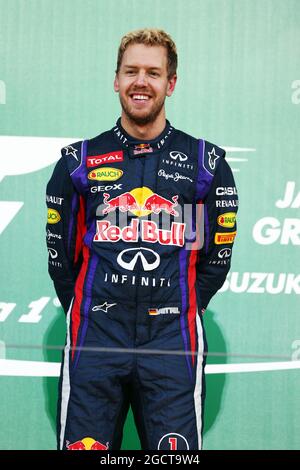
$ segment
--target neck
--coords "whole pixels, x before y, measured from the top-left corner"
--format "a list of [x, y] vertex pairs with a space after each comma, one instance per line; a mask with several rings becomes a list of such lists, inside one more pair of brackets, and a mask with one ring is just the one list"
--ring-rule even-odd
[[163, 111], [157, 118], [154, 122], [151, 122], [144, 125], [139, 125], [134, 122], [122, 111], [121, 118], [121, 125], [129, 135], [139, 140], [153, 140], [162, 133], [166, 125], [165, 111]]

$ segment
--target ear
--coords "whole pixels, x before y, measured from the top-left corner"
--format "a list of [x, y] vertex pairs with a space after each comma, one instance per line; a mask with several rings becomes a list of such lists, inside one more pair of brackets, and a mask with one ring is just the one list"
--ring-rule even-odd
[[116, 73], [114, 81], [114, 90], [115, 92], [119, 92], [119, 83], [118, 76]]
[[167, 91], [166, 95], [170, 97], [173, 94], [177, 80], [177, 76], [175, 73], [168, 81]]

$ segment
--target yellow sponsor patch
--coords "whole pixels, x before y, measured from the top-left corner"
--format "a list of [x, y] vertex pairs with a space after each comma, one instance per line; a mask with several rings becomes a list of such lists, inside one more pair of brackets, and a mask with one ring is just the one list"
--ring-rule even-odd
[[237, 232], [236, 231], [234, 232], [221, 233], [217, 233], [215, 234], [215, 238], [214, 240], [215, 244], [231, 244], [233, 243]]
[[226, 212], [228, 213], [221, 214], [217, 219], [217, 221], [218, 225], [219, 225], [226, 228], [232, 228], [235, 226], [236, 220], [236, 213], [232, 212]]
[[49, 208], [48, 210], [47, 217], [47, 222], [50, 224], [54, 224], [58, 223], [61, 219], [61, 217], [58, 211], [54, 209]]
[[88, 179], [92, 180], [101, 181], [114, 181], [119, 179], [123, 175], [123, 171], [119, 169], [110, 167], [104, 167], [102, 168], [98, 168], [93, 170], [88, 173]]

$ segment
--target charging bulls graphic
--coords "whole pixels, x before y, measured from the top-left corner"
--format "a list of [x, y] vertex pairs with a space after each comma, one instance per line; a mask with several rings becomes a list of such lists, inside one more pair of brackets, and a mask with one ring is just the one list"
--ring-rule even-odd
[[146, 187], [137, 188], [113, 198], [110, 198], [110, 194], [104, 192], [104, 197], [103, 201], [106, 206], [101, 213], [106, 214], [117, 209], [118, 208], [121, 212], [125, 212], [129, 211], [138, 216], [142, 216], [147, 215], [153, 212], [153, 213], [157, 214], [163, 211], [170, 215], [177, 216], [179, 215], [175, 208], [178, 204], [178, 195], [173, 196], [171, 200], [165, 198]]

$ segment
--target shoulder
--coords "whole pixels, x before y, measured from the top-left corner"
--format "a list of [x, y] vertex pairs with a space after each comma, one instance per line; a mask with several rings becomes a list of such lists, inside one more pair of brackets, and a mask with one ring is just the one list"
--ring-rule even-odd
[[81, 165], [83, 152], [83, 145], [85, 141], [81, 140], [70, 144], [62, 148], [61, 151], [62, 160], [63, 160], [70, 173], [74, 171]]
[[66, 146], [61, 149], [61, 153], [62, 157], [66, 164], [69, 170], [70, 174], [74, 173], [78, 168], [85, 164], [85, 160], [88, 155], [92, 155], [98, 152], [102, 145], [107, 145], [108, 142], [113, 139], [112, 130], [106, 131], [96, 136], [91, 138], [78, 141], [70, 144]]
[[202, 161], [202, 165], [205, 171], [214, 176], [218, 167], [222, 168], [225, 161], [225, 155], [226, 153], [224, 149], [218, 145], [204, 139], [199, 139], [199, 157]]
[[[191, 149], [193, 154], [193, 159], [197, 160], [198, 166], [198, 170], [202, 172], [208, 173], [209, 175], [214, 176], [216, 170], [220, 163], [220, 162], [224, 161], [225, 155], [226, 153], [224, 149], [218, 145], [203, 138], [199, 138], [189, 134], [183, 131], [176, 129], [176, 136], [178, 140], [185, 143], [187, 149]], [[223, 166], [222, 162], [220, 166]]]

